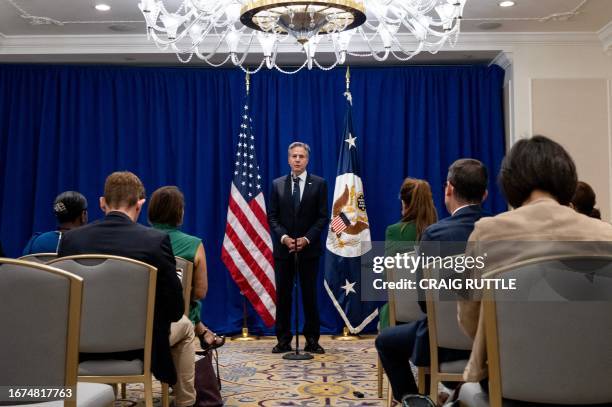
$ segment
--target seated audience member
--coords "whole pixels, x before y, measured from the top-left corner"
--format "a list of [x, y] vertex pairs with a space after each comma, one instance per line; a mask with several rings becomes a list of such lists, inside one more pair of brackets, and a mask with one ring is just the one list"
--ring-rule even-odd
[[184, 233], [177, 228], [183, 223], [184, 207], [184, 197], [181, 191], [175, 186], [165, 186], [158, 189], [152, 194], [148, 209], [148, 219], [154, 228], [164, 231], [169, 235], [174, 255], [181, 257], [193, 263], [194, 267], [189, 318], [195, 326], [195, 333], [199, 338], [203, 350], [218, 348], [225, 343], [225, 338], [215, 334], [204, 325], [201, 320], [201, 305], [199, 300], [206, 296], [208, 286], [206, 260], [204, 248], [201, 239]]
[[595, 193], [589, 184], [582, 181], [578, 181], [575, 193], [571, 201], [570, 206], [578, 212], [583, 214], [594, 218], [601, 219], [601, 215], [599, 210], [595, 207], [596, 201], [596, 197]]
[[[139, 178], [131, 172], [115, 172], [107, 177], [104, 188], [104, 196], [100, 198], [100, 206], [106, 217], [100, 220], [65, 233], [60, 241], [58, 257], [82, 254], [105, 254], [126, 257], [144, 262], [157, 268], [157, 281], [154, 314], [153, 338], [151, 359], [152, 371], [158, 380], [173, 385], [176, 406], [192, 406], [195, 402], [194, 377], [194, 338], [193, 325], [184, 314], [184, 306], [181, 283], [176, 273], [176, 264], [169, 237], [166, 233], [136, 223], [145, 200], [145, 189]], [[113, 354], [112, 358], [132, 359], [143, 353], [139, 351]], [[110, 354], [81, 354], [81, 361], [93, 358], [109, 358]]]
[[[403, 182], [400, 188], [399, 197], [401, 204], [401, 221], [387, 227], [385, 235], [385, 256], [393, 256], [397, 253], [411, 251], [425, 229], [437, 220], [437, 215], [429, 184], [423, 180], [411, 178], [406, 178]], [[388, 304], [385, 304], [380, 310], [379, 316], [380, 324], [380, 328], [383, 329], [389, 326]]]
[[[576, 169], [573, 160], [561, 145], [543, 136], [535, 136], [515, 143], [502, 162], [498, 181], [503, 193], [514, 210], [478, 221], [469, 239], [468, 250], [472, 256], [487, 253], [484, 273], [498, 267], [541, 256], [567, 254], [603, 253], [606, 246], [587, 242], [612, 242], [612, 225], [582, 215], [568, 207], [575, 192], [577, 181]], [[479, 301], [470, 300], [458, 302], [458, 317], [463, 330], [474, 339], [471, 355], [463, 375], [465, 381], [478, 382], [488, 377], [484, 325]], [[584, 245], [575, 244], [579, 241], [585, 241]], [[546, 241], [546, 245], [537, 243]]]
[[53, 206], [53, 210], [58, 222], [58, 226], [57, 230], [34, 234], [26, 245], [23, 251], [23, 255], [38, 253], [53, 253], [57, 252], [58, 244], [63, 233], [67, 231], [83, 225], [87, 223], [87, 200], [83, 195], [75, 191], [66, 191], [56, 196]]
[[[454, 162], [449, 169], [444, 192], [445, 205], [451, 216], [429, 226], [421, 236], [421, 247], [426, 246], [426, 241], [460, 243], [460, 246], [451, 244], [453, 252], [439, 253], [445, 255], [461, 254], [465, 249], [465, 243], [473, 229], [475, 221], [486, 215], [480, 205], [487, 195], [488, 176], [486, 167], [479, 160], [469, 159], [461, 159]], [[428, 366], [430, 362], [429, 356], [429, 336], [427, 326], [427, 318], [418, 321], [385, 329], [377, 338], [375, 343], [383, 366], [389, 378], [395, 400], [400, 400], [405, 394], [416, 394], [418, 390], [408, 362], [410, 359], [416, 366]], [[439, 354], [440, 362], [467, 359], [469, 352], [441, 348]]]

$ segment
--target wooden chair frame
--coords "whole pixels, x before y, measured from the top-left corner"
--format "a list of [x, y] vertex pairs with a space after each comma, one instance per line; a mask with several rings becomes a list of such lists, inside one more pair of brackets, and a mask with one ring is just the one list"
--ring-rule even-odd
[[65, 407], [77, 407], [76, 399], [79, 354], [78, 353], [80, 337], [81, 312], [83, 289], [83, 279], [78, 276], [60, 269], [48, 266], [43, 264], [25, 260], [2, 258], [0, 264], [8, 264], [20, 266], [25, 266], [42, 270], [46, 272], [66, 278], [69, 282], [68, 316], [67, 320], [66, 341], [65, 376], [65, 381], [64, 385], [69, 388], [73, 389], [73, 397], [70, 399], [65, 399], [63, 403]]
[[[177, 263], [177, 272], [180, 270], [182, 274], [181, 281], [183, 289], [184, 306], [185, 308], [184, 315], [189, 316], [191, 298], [194, 264], [191, 262], [179, 256], [175, 256]], [[169, 387], [167, 383], [161, 383], [162, 391], [162, 407], [169, 407]], [[185, 264], [185, 268], [179, 268], [178, 263], [179, 261]], [[122, 394], [125, 394], [125, 388], [122, 386]]]
[[[194, 263], [191, 262], [179, 256], [174, 256], [177, 261], [177, 274], [180, 269], [182, 274], [181, 283], [182, 281], [184, 303], [185, 305], [185, 315], [189, 316], [190, 305], [191, 301], [191, 296], [193, 280], [194, 267]], [[184, 263], [186, 268], [179, 268], [179, 262]]]
[[[146, 407], [153, 407], [151, 360], [153, 323], [154, 315], [156, 281], [157, 269], [150, 265], [140, 261], [128, 258], [113, 255], [89, 254], [62, 257], [49, 262], [49, 266], [59, 261], [72, 260], [84, 260], [88, 259], [97, 260], [115, 259], [146, 267], [149, 272], [149, 282], [147, 290], [147, 296], [144, 350], [143, 373], [138, 375], [87, 376], [78, 375], [78, 380], [83, 382], [104, 383], [122, 383], [122, 396], [125, 397], [125, 383], [144, 383], [145, 403]], [[164, 394], [162, 394], [162, 402], [164, 398]], [[167, 391], [165, 395], [167, 398]]]
[[[39, 253], [34, 253], [22, 256], [17, 259], [20, 260], [32, 262], [33, 262], [41, 264], [46, 264], [51, 261], [57, 259], [57, 253], [47, 252], [43, 252]], [[42, 258], [48, 257], [49, 259], [45, 261], [44, 261], [39, 257], [44, 257]]]

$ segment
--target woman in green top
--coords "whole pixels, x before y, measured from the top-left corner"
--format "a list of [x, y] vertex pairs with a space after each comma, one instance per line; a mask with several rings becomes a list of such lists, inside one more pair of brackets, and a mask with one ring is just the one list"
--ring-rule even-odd
[[208, 289], [207, 273], [205, 252], [201, 239], [184, 233], [178, 229], [183, 220], [184, 210], [184, 197], [181, 191], [175, 186], [165, 186], [158, 189], [152, 194], [148, 209], [148, 218], [153, 227], [164, 231], [169, 235], [174, 255], [184, 258], [194, 264], [194, 271], [192, 281], [191, 299], [189, 317], [194, 324], [195, 333], [199, 338], [203, 350], [218, 348], [224, 344], [226, 339], [222, 336], [218, 336], [208, 329], [202, 322], [200, 318], [201, 310], [201, 305], [198, 300], [205, 297]]
[[[403, 182], [400, 189], [399, 196], [402, 205], [400, 222], [391, 225], [387, 227], [385, 237], [385, 256], [394, 256], [396, 253], [412, 251], [412, 246], [420, 240], [421, 235], [426, 228], [437, 221], [437, 213], [434, 204], [430, 187], [427, 181], [413, 178], [406, 178]], [[388, 305], [386, 304], [380, 309], [380, 329], [389, 325], [388, 310]]]

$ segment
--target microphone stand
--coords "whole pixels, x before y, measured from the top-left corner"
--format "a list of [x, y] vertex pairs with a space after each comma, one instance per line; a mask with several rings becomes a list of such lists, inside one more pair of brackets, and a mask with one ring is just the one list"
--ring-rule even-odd
[[[306, 352], [300, 353], [299, 348], [299, 306], [298, 291], [299, 269], [299, 260], [297, 248], [297, 237], [294, 241], [294, 296], [293, 296], [295, 303], [295, 326], [294, 330], [295, 334], [295, 353], [286, 353], [281, 357], [288, 360], [306, 360], [313, 359], [313, 355]], [[296, 214], [294, 210], [294, 226], [296, 223]]]

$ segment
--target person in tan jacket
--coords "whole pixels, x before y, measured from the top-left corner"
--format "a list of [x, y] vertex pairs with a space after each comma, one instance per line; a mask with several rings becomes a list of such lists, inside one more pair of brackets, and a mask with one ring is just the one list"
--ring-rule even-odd
[[[477, 222], [468, 242], [467, 253], [472, 256], [487, 254], [484, 273], [502, 266], [537, 257], [560, 254], [600, 254], [607, 248], [609, 254], [610, 245], [602, 245], [595, 242], [612, 242], [612, 225], [576, 212], [568, 206], [576, 188], [577, 174], [575, 165], [571, 157], [561, 145], [543, 136], [535, 136], [515, 143], [502, 162], [498, 182], [509, 204], [515, 209], [493, 217], [483, 218]], [[480, 302], [475, 300], [458, 302], [458, 320], [465, 333], [474, 339], [471, 355], [463, 374], [464, 380], [470, 382], [478, 382], [488, 377], [484, 325]]]

